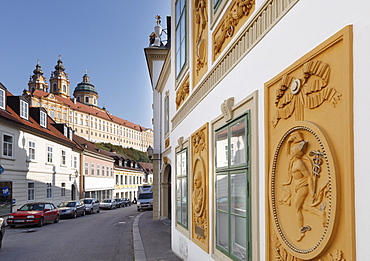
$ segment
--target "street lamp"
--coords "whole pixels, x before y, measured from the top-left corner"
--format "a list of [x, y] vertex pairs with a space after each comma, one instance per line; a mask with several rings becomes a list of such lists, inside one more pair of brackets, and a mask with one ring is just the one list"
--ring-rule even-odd
[[147, 149], [147, 157], [151, 160], [162, 160], [159, 158], [160, 159], [155, 159], [153, 158], [154, 150], [149, 144], [149, 147]]

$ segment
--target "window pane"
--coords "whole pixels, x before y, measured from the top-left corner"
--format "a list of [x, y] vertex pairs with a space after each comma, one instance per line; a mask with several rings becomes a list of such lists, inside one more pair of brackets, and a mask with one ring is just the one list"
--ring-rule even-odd
[[230, 127], [231, 133], [231, 142], [230, 140], [231, 146], [231, 165], [235, 165], [245, 163], [246, 161], [245, 151], [246, 147], [245, 140], [245, 121], [242, 121]]
[[182, 203], [181, 198], [181, 187], [182, 189], [181, 183], [181, 179], [178, 179], [177, 182], [177, 221], [181, 223], [182, 218], [181, 215], [181, 206], [182, 208], [181, 203]]
[[182, 166], [181, 161], [181, 154], [177, 154], [176, 156], [177, 160], [176, 165], [177, 169], [176, 173], [178, 177], [182, 175], [181, 170]]
[[187, 185], [186, 180], [184, 177], [182, 180], [182, 223], [183, 225], [187, 225]]
[[217, 175], [216, 188], [216, 196], [217, 208], [218, 210], [222, 210], [226, 212], [228, 211], [228, 201], [229, 203], [228, 196], [228, 176], [226, 175]]
[[233, 216], [231, 221], [232, 233], [232, 253], [238, 257], [242, 260], [246, 260], [246, 219], [241, 217]]
[[228, 237], [229, 233], [228, 228], [228, 214], [220, 211], [217, 211], [217, 245], [221, 247], [226, 250], [228, 250], [229, 241]]
[[232, 213], [244, 216], [246, 216], [246, 178], [245, 180], [246, 174], [244, 173], [240, 174], [235, 174], [231, 175], [231, 209]]
[[222, 131], [221, 131], [216, 134], [216, 168], [224, 167], [228, 166], [228, 144], [227, 133], [227, 129], [226, 129]]
[[181, 166], [182, 176], [187, 176], [187, 167], [186, 162], [187, 154], [185, 150], [184, 152], [180, 154], [182, 155], [181, 162]]

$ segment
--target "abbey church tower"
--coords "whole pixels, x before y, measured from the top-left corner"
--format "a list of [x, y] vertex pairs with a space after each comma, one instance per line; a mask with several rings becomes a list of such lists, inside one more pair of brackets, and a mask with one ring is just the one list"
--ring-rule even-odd
[[35, 73], [31, 76], [30, 77], [28, 85], [29, 86], [29, 90], [31, 93], [36, 90], [39, 90], [47, 92], [48, 87], [48, 83], [47, 83], [45, 78], [43, 75], [43, 71], [41, 70], [40, 61], [38, 60], [36, 67], [36, 69], [32, 72]]
[[65, 72], [65, 68], [62, 61], [60, 55], [59, 58], [57, 62], [57, 64], [54, 68], [56, 70], [51, 73], [50, 82], [50, 93], [66, 98], [70, 98], [70, 82], [68, 78], [68, 74], [66, 73]]

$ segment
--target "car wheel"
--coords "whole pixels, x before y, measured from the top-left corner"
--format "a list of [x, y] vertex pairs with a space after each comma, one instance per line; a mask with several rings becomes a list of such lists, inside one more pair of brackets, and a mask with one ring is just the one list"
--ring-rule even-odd
[[77, 217], [77, 213], [78, 212], [74, 211], [73, 216], [73, 218], [76, 218]]
[[15, 225], [9, 225], [10, 228], [15, 228]]
[[82, 215], [83, 216], [87, 215], [86, 214], [86, 211], [84, 209]]
[[110, 208], [112, 211], [113, 207], [113, 206], [111, 206]]
[[42, 227], [44, 222], [44, 218], [42, 217], [41, 217], [37, 225], [38, 227]]
[[54, 221], [54, 223], [58, 223], [60, 219], [60, 218], [58, 214]]

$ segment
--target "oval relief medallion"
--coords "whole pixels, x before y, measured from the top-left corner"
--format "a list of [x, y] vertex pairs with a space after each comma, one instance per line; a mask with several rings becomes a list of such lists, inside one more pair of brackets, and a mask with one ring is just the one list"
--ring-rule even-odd
[[288, 252], [294, 256], [306, 260], [317, 257], [325, 249], [332, 234], [336, 213], [337, 199], [336, 176], [334, 156], [328, 139], [317, 125], [309, 122], [296, 122], [294, 126], [285, 132], [277, 146], [274, 156], [270, 184], [270, 199], [276, 233]]

